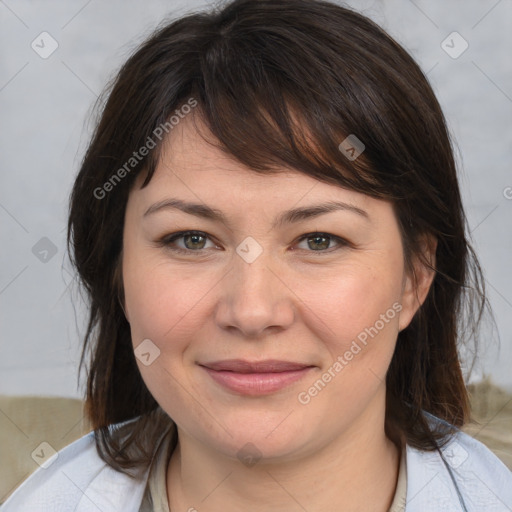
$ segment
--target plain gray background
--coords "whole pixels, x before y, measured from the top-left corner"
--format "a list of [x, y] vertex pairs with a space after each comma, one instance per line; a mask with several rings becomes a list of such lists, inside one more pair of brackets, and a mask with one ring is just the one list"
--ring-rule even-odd
[[[209, 4], [201, 1], [57, 1], [0, 0], [1, 59], [0, 64], [1, 153], [0, 212], [1, 239], [0, 268], [0, 393], [81, 396], [77, 383], [77, 369], [85, 310], [73, 284], [74, 274], [67, 259], [65, 240], [68, 195], [91, 130], [86, 122], [96, 97], [134, 47], [158, 24]], [[474, 245], [484, 269], [489, 296], [497, 322], [497, 332], [486, 332], [486, 342], [501, 337], [500, 351], [496, 342], [484, 344], [484, 356], [473, 378], [478, 379], [483, 374], [491, 375], [494, 381], [512, 391], [512, 257], [512, 126], [512, 0], [435, 1], [385, 0], [347, 3], [380, 24], [411, 53], [428, 76], [440, 101], [457, 145], [461, 186]], [[44, 59], [40, 54], [52, 50], [52, 44], [59, 47]]]

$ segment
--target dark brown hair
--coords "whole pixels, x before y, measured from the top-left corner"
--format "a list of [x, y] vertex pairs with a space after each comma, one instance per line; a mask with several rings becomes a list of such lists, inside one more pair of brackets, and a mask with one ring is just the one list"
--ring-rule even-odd
[[[89, 299], [90, 313], [80, 367], [88, 357], [87, 408], [101, 457], [112, 466], [127, 473], [129, 468], [147, 464], [159, 435], [176, 425], [159, 407], [142, 380], [135, 361], [128, 324], [120, 303], [123, 299], [121, 261], [123, 224], [128, 195], [137, 175], [147, 172], [144, 187], [151, 179], [160, 155], [161, 141], [132, 169], [125, 166], [136, 150], [155, 137], [155, 131], [191, 99], [198, 103], [193, 113], [206, 123], [221, 149], [258, 173], [269, 173], [286, 166], [317, 179], [393, 202], [402, 236], [406, 266], [411, 272], [414, 257], [424, 258], [419, 241], [427, 233], [437, 238], [435, 277], [426, 300], [407, 328], [400, 332], [387, 377], [386, 433], [393, 439], [405, 439], [411, 446], [432, 450], [469, 419], [468, 397], [458, 356], [458, 345], [475, 337], [482, 314], [487, 305], [481, 268], [466, 235], [467, 225], [460, 194], [452, 149], [443, 114], [427, 79], [410, 55], [375, 23], [352, 10], [319, 0], [236, 0], [206, 12], [191, 14], [162, 26], [129, 57], [103, 96], [101, 115], [74, 185], [70, 201], [68, 236], [69, 251]], [[350, 160], [339, 148], [340, 142], [353, 133], [366, 147], [358, 159]], [[125, 437], [121, 441], [112, 425], [128, 420]], [[449, 425], [429, 424], [425, 411], [445, 420]]]

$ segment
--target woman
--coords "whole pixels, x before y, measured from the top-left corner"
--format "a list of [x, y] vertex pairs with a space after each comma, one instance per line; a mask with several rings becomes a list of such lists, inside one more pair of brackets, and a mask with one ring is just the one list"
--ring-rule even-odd
[[512, 475], [488, 449], [459, 430], [469, 419], [469, 405], [457, 351], [467, 327], [474, 332], [486, 303], [480, 268], [466, 237], [466, 224], [451, 147], [441, 109], [425, 77], [406, 51], [366, 17], [331, 3], [312, 0], [236, 0], [217, 10], [187, 16], [161, 28], [121, 67], [71, 193], [68, 239], [73, 260], [90, 299], [90, 315], [82, 362], [90, 354], [86, 408], [95, 431], [62, 450], [49, 466], [32, 475], [7, 501], [3, 510], [204, 511], [357, 511], [502, 511], [512, 509]]

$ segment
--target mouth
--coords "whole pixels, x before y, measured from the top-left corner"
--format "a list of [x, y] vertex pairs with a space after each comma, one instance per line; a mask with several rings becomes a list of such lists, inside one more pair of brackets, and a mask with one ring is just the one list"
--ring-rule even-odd
[[276, 360], [269, 360], [254, 362], [236, 359], [197, 364], [217, 383], [235, 393], [250, 396], [259, 396], [273, 393], [287, 387], [305, 377], [315, 366], [296, 362]]

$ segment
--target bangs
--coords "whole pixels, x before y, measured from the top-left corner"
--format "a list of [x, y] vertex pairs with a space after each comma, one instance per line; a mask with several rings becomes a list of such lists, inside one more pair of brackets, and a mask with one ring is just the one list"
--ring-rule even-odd
[[[392, 98], [386, 90], [376, 93], [367, 69], [356, 62], [364, 60], [364, 56], [348, 54], [342, 58], [339, 54], [333, 55], [333, 63], [337, 64], [335, 72], [318, 58], [322, 50], [303, 46], [295, 31], [286, 38], [282, 33], [274, 35], [275, 44], [269, 45], [269, 34], [267, 30], [247, 32], [234, 30], [229, 36], [218, 36], [204, 52], [196, 52], [190, 65], [197, 70], [193, 78], [181, 86], [180, 100], [172, 105], [170, 112], [180, 108], [191, 96], [199, 102], [191, 116], [198, 116], [216, 140], [207, 134], [200, 134], [206, 141], [256, 172], [270, 173], [285, 169], [302, 172], [319, 180], [361, 192], [377, 198], [399, 199], [398, 187], [393, 188], [393, 174], [399, 180], [400, 172], [396, 165], [386, 165], [386, 143], [393, 143], [382, 139], [382, 124], [393, 124], [386, 118]], [[147, 186], [152, 177], [161, 154], [159, 147], [152, 158], [146, 162], [147, 175], [141, 187]], [[403, 181], [399, 190], [405, 190]]]

